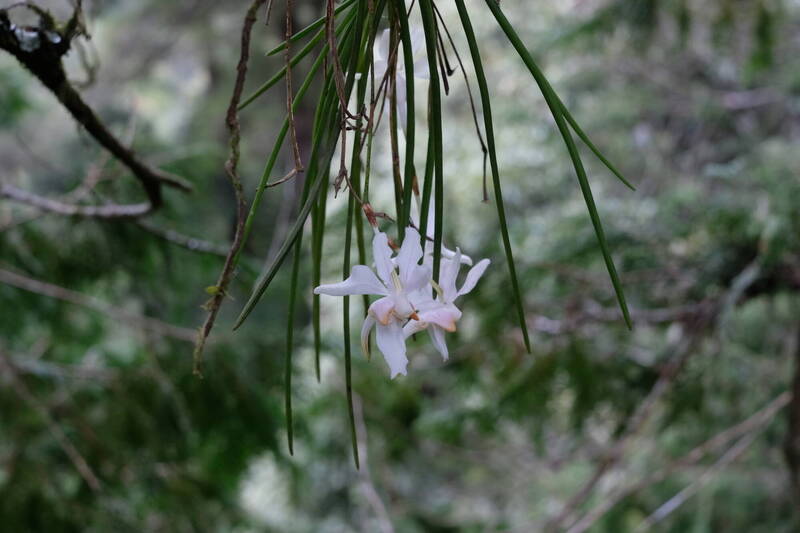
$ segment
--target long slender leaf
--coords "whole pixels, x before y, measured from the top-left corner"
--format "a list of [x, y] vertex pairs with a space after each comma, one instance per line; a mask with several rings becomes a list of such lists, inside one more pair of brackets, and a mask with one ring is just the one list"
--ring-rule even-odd
[[523, 307], [523, 302], [513, 256], [507, 224], [497, 158], [490, 97], [489, 92], [479, 48], [469, 16], [463, 0], [456, 0], [456, 4], [471, 54], [479, 87], [482, 106], [485, 130], [492, 174], [494, 194], [505, 254], [508, 266], [518, 318], [527, 352], [531, 353], [531, 347], [528, 330]]
[[420, 0], [419, 5], [422, 16], [430, 74], [430, 95], [429, 102], [431, 118], [429, 124], [429, 135], [433, 136], [434, 176], [435, 183], [434, 192], [434, 208], [436, 214], [434, 224], [433, 275], [433, 279], [438, 282], [439, 278], [441, 259], [443, 221], [444, 217], [443, 200], [443, 159], [442, 132], [441, 91], [436, 52], [437, 43], [436, 26], [431, 0]]
[[564, 117], [560, 101], [542, 72], [495, 0], [486, 0], [487, 5], [512, 45], [520, 56], [539, 87], [542, 93], [564, 141], [576, 172], [581, 190], [585, 201], [618, 302], [628, 327], [632, 329], [632, 323], [622, 287], [612, 258], [583, 164], [568, 125]]
[[415, 95], [413, 50], [411, 41], [409, 23], [404, 0], [394, 0], [395, 13], [400, 26], [403, 50], [406, 85], [406, 120], [405, 143], [405, 157], [403, 191], [402, 211], [398, 213], [398, 230], [401, 240], [405, 237], [405, 230], [410, 218], [412, 195], [412, 185], [415, 175], [414, 159], [415, 141]]
[[629, 182], [603, 154], [593, 143], [574, 118], [557, 95], [556, 96], [564, 117], [578, 136], [604, 165], [624, 184], [629, 188], [634, 191], [636, 190], [635, 186]]
[[299, 236], [295, 246], [291, 275], [288, 309], [286, 343], [284, 365], [284, 403], [288, 446], [290, 455], [293, 455], [293, 425], [292, 402], [292, 383], [294, 319], [296, 300], [298, 285], [301, 245], [301, 236]]
[[[237, 109], [240, 111], [246, 108], [254, 101], [280, 82], [285, 77], [287, 70], [285, 65], [274, 75], [251, 94], [243, 100]], [[293, 67], [309, 54], [317, 44], [321, 41], [324, 36], [324, 30], [320, 30], [313, 38], [313, 39], [295, 54], [290, 61], [290, 66]], [[354, 13], [348, 13], [345, 18], [337, 29], [337, 32], [346, 32], [352, 22], [354, 17]], [[318, 60], [324, 59], [328, 52], [327, 43], [318, 56]]]

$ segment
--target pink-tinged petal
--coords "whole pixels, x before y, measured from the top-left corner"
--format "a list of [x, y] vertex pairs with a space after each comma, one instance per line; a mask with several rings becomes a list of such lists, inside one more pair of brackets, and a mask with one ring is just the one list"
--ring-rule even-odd
[[339, 283], [323, 285], [319, 286], [314, 289], [314, 294], [323, 294], [335, 296], [356, 295], [374, 294], [381, 295], [388, 295], [387, 288], [379, 280], [371, 269], [363, 265], [355, 265], [352, 269], [351, 274], [347, 279]]
[[490, 263], [490, 259], [483, 259], [470, 269], [462, 286], [458, 291], [459, 296], [470, 292], [475, 286], [486, 270]]
[[425, 322], [411, 319], [403, 327], [403, 334], [406, 339], [411, 336], [422, 331], [427, 328], [428, 324]]
[[431, 267], [427, 265], [415, 265], [410, 270], [405, 280], [402, 281], [404, 291], [409, 294], [419, 291], [424, 291], [429, 292], [430, 288], [429, 287], [432, 277]]
[[456, 331], [456, 322], [460, 319], [462, 314], [460, 310], [453, 305], [439, 305], [439, 306], [429, 310], [418, 313], [420, 320], [432, 324], [436, 325], [447, 331], [452, 332]]
[[384, 325], [388, 324], [392, 318], [392, 313], [395, 307], [395, 302], [394, 298], [390, 296], [381, 298], [372, 303], [368, 309], [368, 314], [373, 316], [378, 322]]
[[431, 325], [428, 329], [429, 333], [432, 343], [437, 350], [443, 356], [443, 360], [447, 361], [449, 356], [448, 349], [445, 340], [445, 334], [443, 329], [435, 325]]
[[393, 380], [398, 374], [407, 375], [407, 362], [405, 340], [402, 327], [397, 321], [393, 321], [387, 325], [378, 324], [376, 327], [376, 342], [378, 347], [382, 353], [390, 369], [390, 376]]
[[388, 242], [388, 238], [386, 234], [382, 232], [375, 233], [373, 241], [373, 256], [378, 274], [387, 287], [392, 287], [393, 283], [391, 277], [391, 273], [394, 268], [391, 259], [392, 252]]
[[362, 326], [361, 335], [361, 344], [362, 350], [364, 354], [367, 358], [369, 360], [371, 356], [369, 344], [369, 337], [370, 333], [376, 322], [376, 321], [371, 315], [367, 315]]
[[399, 270], [400, 279], [404, 287], [406, 287], [410, 278], [416, 267], [418, 267], [417, 263], [422, 256], [422, 248], [420, 242], [420, 236], [416, 229], [410, 226], [406, 228], [404, 240], [398, 253], [396, 260]]

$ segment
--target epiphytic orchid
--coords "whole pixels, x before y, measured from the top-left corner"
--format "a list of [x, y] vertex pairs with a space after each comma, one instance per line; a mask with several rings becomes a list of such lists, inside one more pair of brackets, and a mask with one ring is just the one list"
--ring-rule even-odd
[[431, 278], [430, 266], [417, 264], [422, 256], [419, 233], [409, 226], [406, 231], [406, 237], [396, 257], [393, 259], [387, 236], [384, 232], [376, 232], [373, 242], [373, 255], [377, 277], [372, 269], [364, 265], [357, 265], [352, 268], [350, 276], [340, 283], [322, 285], [314, 289], [314, 293], [338, 296], [373, 294], [383, 296], [370, 305], [361, 332], [362, 349], [368, 355], [368, 339], [372, 328], [376, 327], [376, 342], [390, 369], [391, 378], [407, 373], [407, 361], [403, 325], [407, 320], [418, 318], [415, 309], [409, 299], [409, 295], [416, 292], [423, 292], [429, 285]]

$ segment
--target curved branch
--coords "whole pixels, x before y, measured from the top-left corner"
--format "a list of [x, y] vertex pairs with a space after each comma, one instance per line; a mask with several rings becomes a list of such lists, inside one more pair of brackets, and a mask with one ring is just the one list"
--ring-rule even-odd
[[57, 28], [53, 19], [47, 12], [30, 3], [24, 5], [40, 15], [40, 24], [36, 27], [20, 27], [10, 22], [7, 9], [0, 10], [0, 48], [11, 54], [45, 86], [98, 143], [108, 150], [113, 156], [126, 166], [141, 183], [153, 208], [158, 207], [162, 204], [161, 188], [162, 184], [188, 191], [192, 190], [191, 185], [183, 179], [149, 166], [137, 157], [132, 150], [127, 149], [106, 127], [91, 108], [84, 101], [78, 92], [68, 81], [61, 59], [69, 51], [72, 39], [82, 32], [80, 21], [80, 2], [72, 17], [63, 28]]
[[87, 206], [67, 203], [57, 200], [37, 195], [10, 185], [4, 184], [0, 186], [0, 197], [5, 198], [29, 205], [38, 209], [65, 216], [73, 216], [89, 218], [111, 219], [130, 218], [138, 218], [151, 212], [154, 206], [150, 203], [124, 204], [109, 204], [96, 206], [88, 205]]
[[240, 126], [237, 112], [247, 74], [250, 48], [251, 33], [257, 17], [257, 11], [267, 0], [253, 0], [245, 16], [242, 28], [240, 56], [237, 66], [237, 73], [232, 94], [226, 114], [226, 125], [230, 133], [230, 153], [225, 165], [225, 169], [235, 193], [236, 205], [236, 224], [234, 238], [226, 257], [225, 263], [217, 281], [214, 294], [205, 306], [208, 312], [206, 318], [197, 335], [193, 357], [194, 375], [201, 376], [202, 356], [207, 339], [213, 327], [220, 308], [227, 293], [227, 289], [233, 277], [237, 257], [244, 242], [244, 232], [247, 215], [247, 203], [237, 168], [240, 155]]

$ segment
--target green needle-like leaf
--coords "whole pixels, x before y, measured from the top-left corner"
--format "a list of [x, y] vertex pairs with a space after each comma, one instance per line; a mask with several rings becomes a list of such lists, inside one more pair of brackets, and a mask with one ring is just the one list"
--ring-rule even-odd
[[288, 308], [285, 361], [284, 392], [285, 415], [287, 432], [287, 438], [290, 455], [293, 455], [293, 426], [292, 403], [292, 367], [294, 320], [298, 283], [302, 236], [299, 236], [295, 245], [290, 284], [290, 290]]
[[506, 17], [495, 0], [486, 0], [487, 5], [512, 45], [520, 56], [539, 87], [544, 97], [566, 146], [576, 172], [581, 190], [586, 204], [616, 296], [627, 326], [631, 329], [632, 323], [622, 287], [606, 240], [604, 232], [587, 177], [578, 151], [562, 110], [563, 106], [544, 75]]
[[412, 196], [412, 185], [415, 173], [414, 162], [415, 136], [415, 117], [414, 62], [410, 31], [404, 0], [394, 0], [394, 10], [400, 26], [402, 43], [406, 83], [406, 106], [405, 159], [403, 190], [402, 209], [398, 214], [398, 230], [401, 240], [404, 238], [406, 228], [410, 219]]
[[593, 143], [576, 121], [560, 99], [556, 96], [560, 107], [564, 117], [578, 136], [590, 149], [601, 162], [625, 185], [632, 190], [636, 190], [635, 186], [628, 181], [602, 153]]
[[[285, 66], [257, 89], [238, 106], [239, 111], [243, 110], [259, 97], [276, 85], [285, 77], [287, 70]], [[294, 66], [302, 60], [321, 40], [324, 36], [324, 30], [320, 30], [309, 43], [306, 44], [290, 61], [290, 66]], [[347, 13], [345, 18], [336, 30], [337, 35], [348, 31], [354, 18], [355, 12]], [[328, 45], [326, 44], [318, 56], [318, 61], [322, 60], [328, 53]]]
[[482, 105], [484, 122], [491, 167], [495, 200], [504, 248], [513, 290], [518, 319], [527, 351], [531, 353], [531, 347], [527, 325], [525, 318], [522, 298], [510, 241], [500, 180], [493, 126], [491, 105], [489, 92], [479, 48], [469, 16], [463, 0], [456, 0], [456, 4], [471, 54], [479, 88]]
[[443, 220], [444, 218], [443, 205], [443, 164], [442, 129], [441, 94], [438, 66], [436, 61], [437, 55], [436, 49], [437, 43], [436, 24], [431, 0], [420, 0], [419, 4], [422, 16], [430, 74], [430, 96], [429, 100], [430, 112], [429, 135], [433, 137], [434, 173], [435, 186], [434, 191], [434, 208], [435, 212], [433, 262], [433, 279], [438, 282], [439, 278], [441, 259]]

